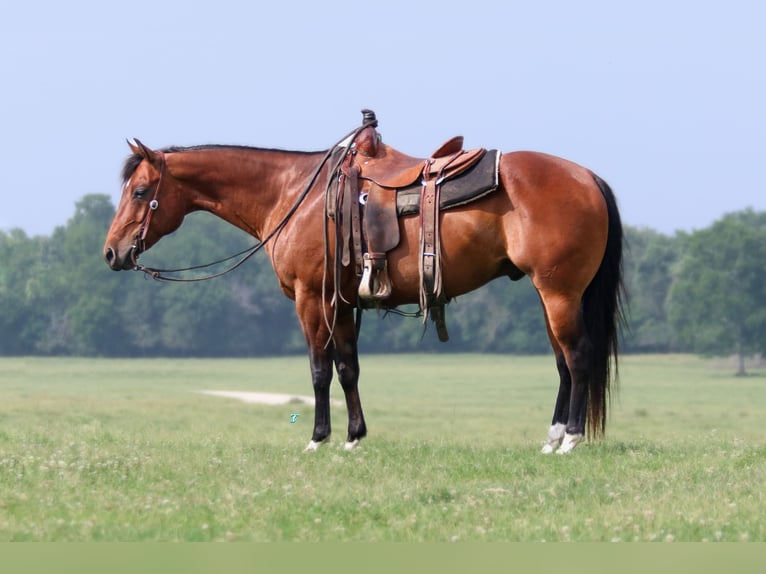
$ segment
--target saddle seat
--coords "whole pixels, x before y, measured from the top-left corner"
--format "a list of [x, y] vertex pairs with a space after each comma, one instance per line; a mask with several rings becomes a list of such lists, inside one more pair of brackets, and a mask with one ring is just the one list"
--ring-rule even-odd
[[381, 187], [392, 188], [404, 188], [415, 184], [421, 179], [437, 175], [444, 170], [442, 176], [446, 179], [453, 177], [472, 166], [485, 152], [485, 148], [478, 148], [463, 152], [463, 136], [457, 136], [447, 141], [434, 152], [428, 159], [409, 156], [386, 144], [380, 143], [375, 146], [375, 155], [371, 157], [361, 152], [357, 159], [356, 164], [360, 168], [359, 178], [373, 182]]

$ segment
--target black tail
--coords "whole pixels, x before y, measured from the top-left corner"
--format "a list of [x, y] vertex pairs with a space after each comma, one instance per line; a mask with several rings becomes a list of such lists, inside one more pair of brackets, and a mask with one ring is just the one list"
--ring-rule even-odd
[[609, 185], [593, 173], [594, 179], [606, 202], [608, 213], [608, 235], [605, 253], [601, 264], [594, 278], [583, 295], [582, 308], [586, 331], [592, 346], [590, 361], [590, 373], [588, 389], [588, 431], [591, 437], [603, 436], [606, 426], [607, 408], [612, 380], [616, 383], [618, 370], [619, 330], [624, 322], [623, 300], [624, 294], [622, 257], [623, 245], [623, 229], [615, 197]]

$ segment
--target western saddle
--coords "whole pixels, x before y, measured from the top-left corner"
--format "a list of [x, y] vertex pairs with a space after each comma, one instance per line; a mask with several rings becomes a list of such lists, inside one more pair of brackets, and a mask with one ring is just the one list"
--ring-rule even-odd
[[[461, 176], [473, 170], [486, 154], [484, 147], [463, 151], [463, 136], [457, 136], [447, 141], [427, 158], [416, 158], [405, 154], [383, 143], [377, 129], [377, 120], [372, 110], [363, 110], [363, 126], [348, 144], [337, 148], [338, 172], [328, 187], [327, 214], [336, 220], [338, 259], [344, 267], [350, 265], [353, 252], [357, 275], [361, 276], [358, 292], [360, 307], [382, 307], [393, 290], [387, 267], [387, 254], [399, 244], [399, 231], [397, 197], [401, 190], [419, 188], [420, 244], [419, 248], [420, 304], [424, 319], [430, 315], [441, 341], [448, 340], [444, 312], [444, 308], [449, 299], [442, 289], [442, 280], [439, 211], [445, 206], [441, 197], [442, 187], [449, 182], [453, 189], [457, 186]], [[497, 188], [497, 151], [490, 165], [485, 170], [490, 180], [477, 184], [475, 175], [469, 189], [460, 191], [462, 204]]]

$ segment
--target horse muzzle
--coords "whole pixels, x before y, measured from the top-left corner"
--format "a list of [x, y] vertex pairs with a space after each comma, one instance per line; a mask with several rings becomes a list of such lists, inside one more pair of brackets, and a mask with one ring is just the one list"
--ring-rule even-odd
[[115, 271], [126, 270], [130, 270], [138, 268], [138, 261], [139, 251], [137, 245], [133, 244], [126, 254], [121, 256], [118, 251], [118, 250], [110, 246], [106, 246], [104, 250], [104, 258], [108, 266]]

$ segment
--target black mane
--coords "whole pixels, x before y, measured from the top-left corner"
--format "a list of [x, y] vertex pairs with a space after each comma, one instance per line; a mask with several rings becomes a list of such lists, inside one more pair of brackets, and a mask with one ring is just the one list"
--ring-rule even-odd
[[[214, 144], [204, 144], [206, 145], [182, 146], [170, 146], [159, 149], [164, 153], [175, 153], [191, 151], [220, 150], [231, 149], [235, 150], [290, 153], [305, 155], [311, 155], [321, 153], [325, 153], [325, 151], [316, 152], [304, 151], [289, 151], [272, 148], [262, 148], [240, 145]], [[121, 172], [123, 186], [129, 180], [143, 159], [142, 155], [133, 153], [126, 159]]]

